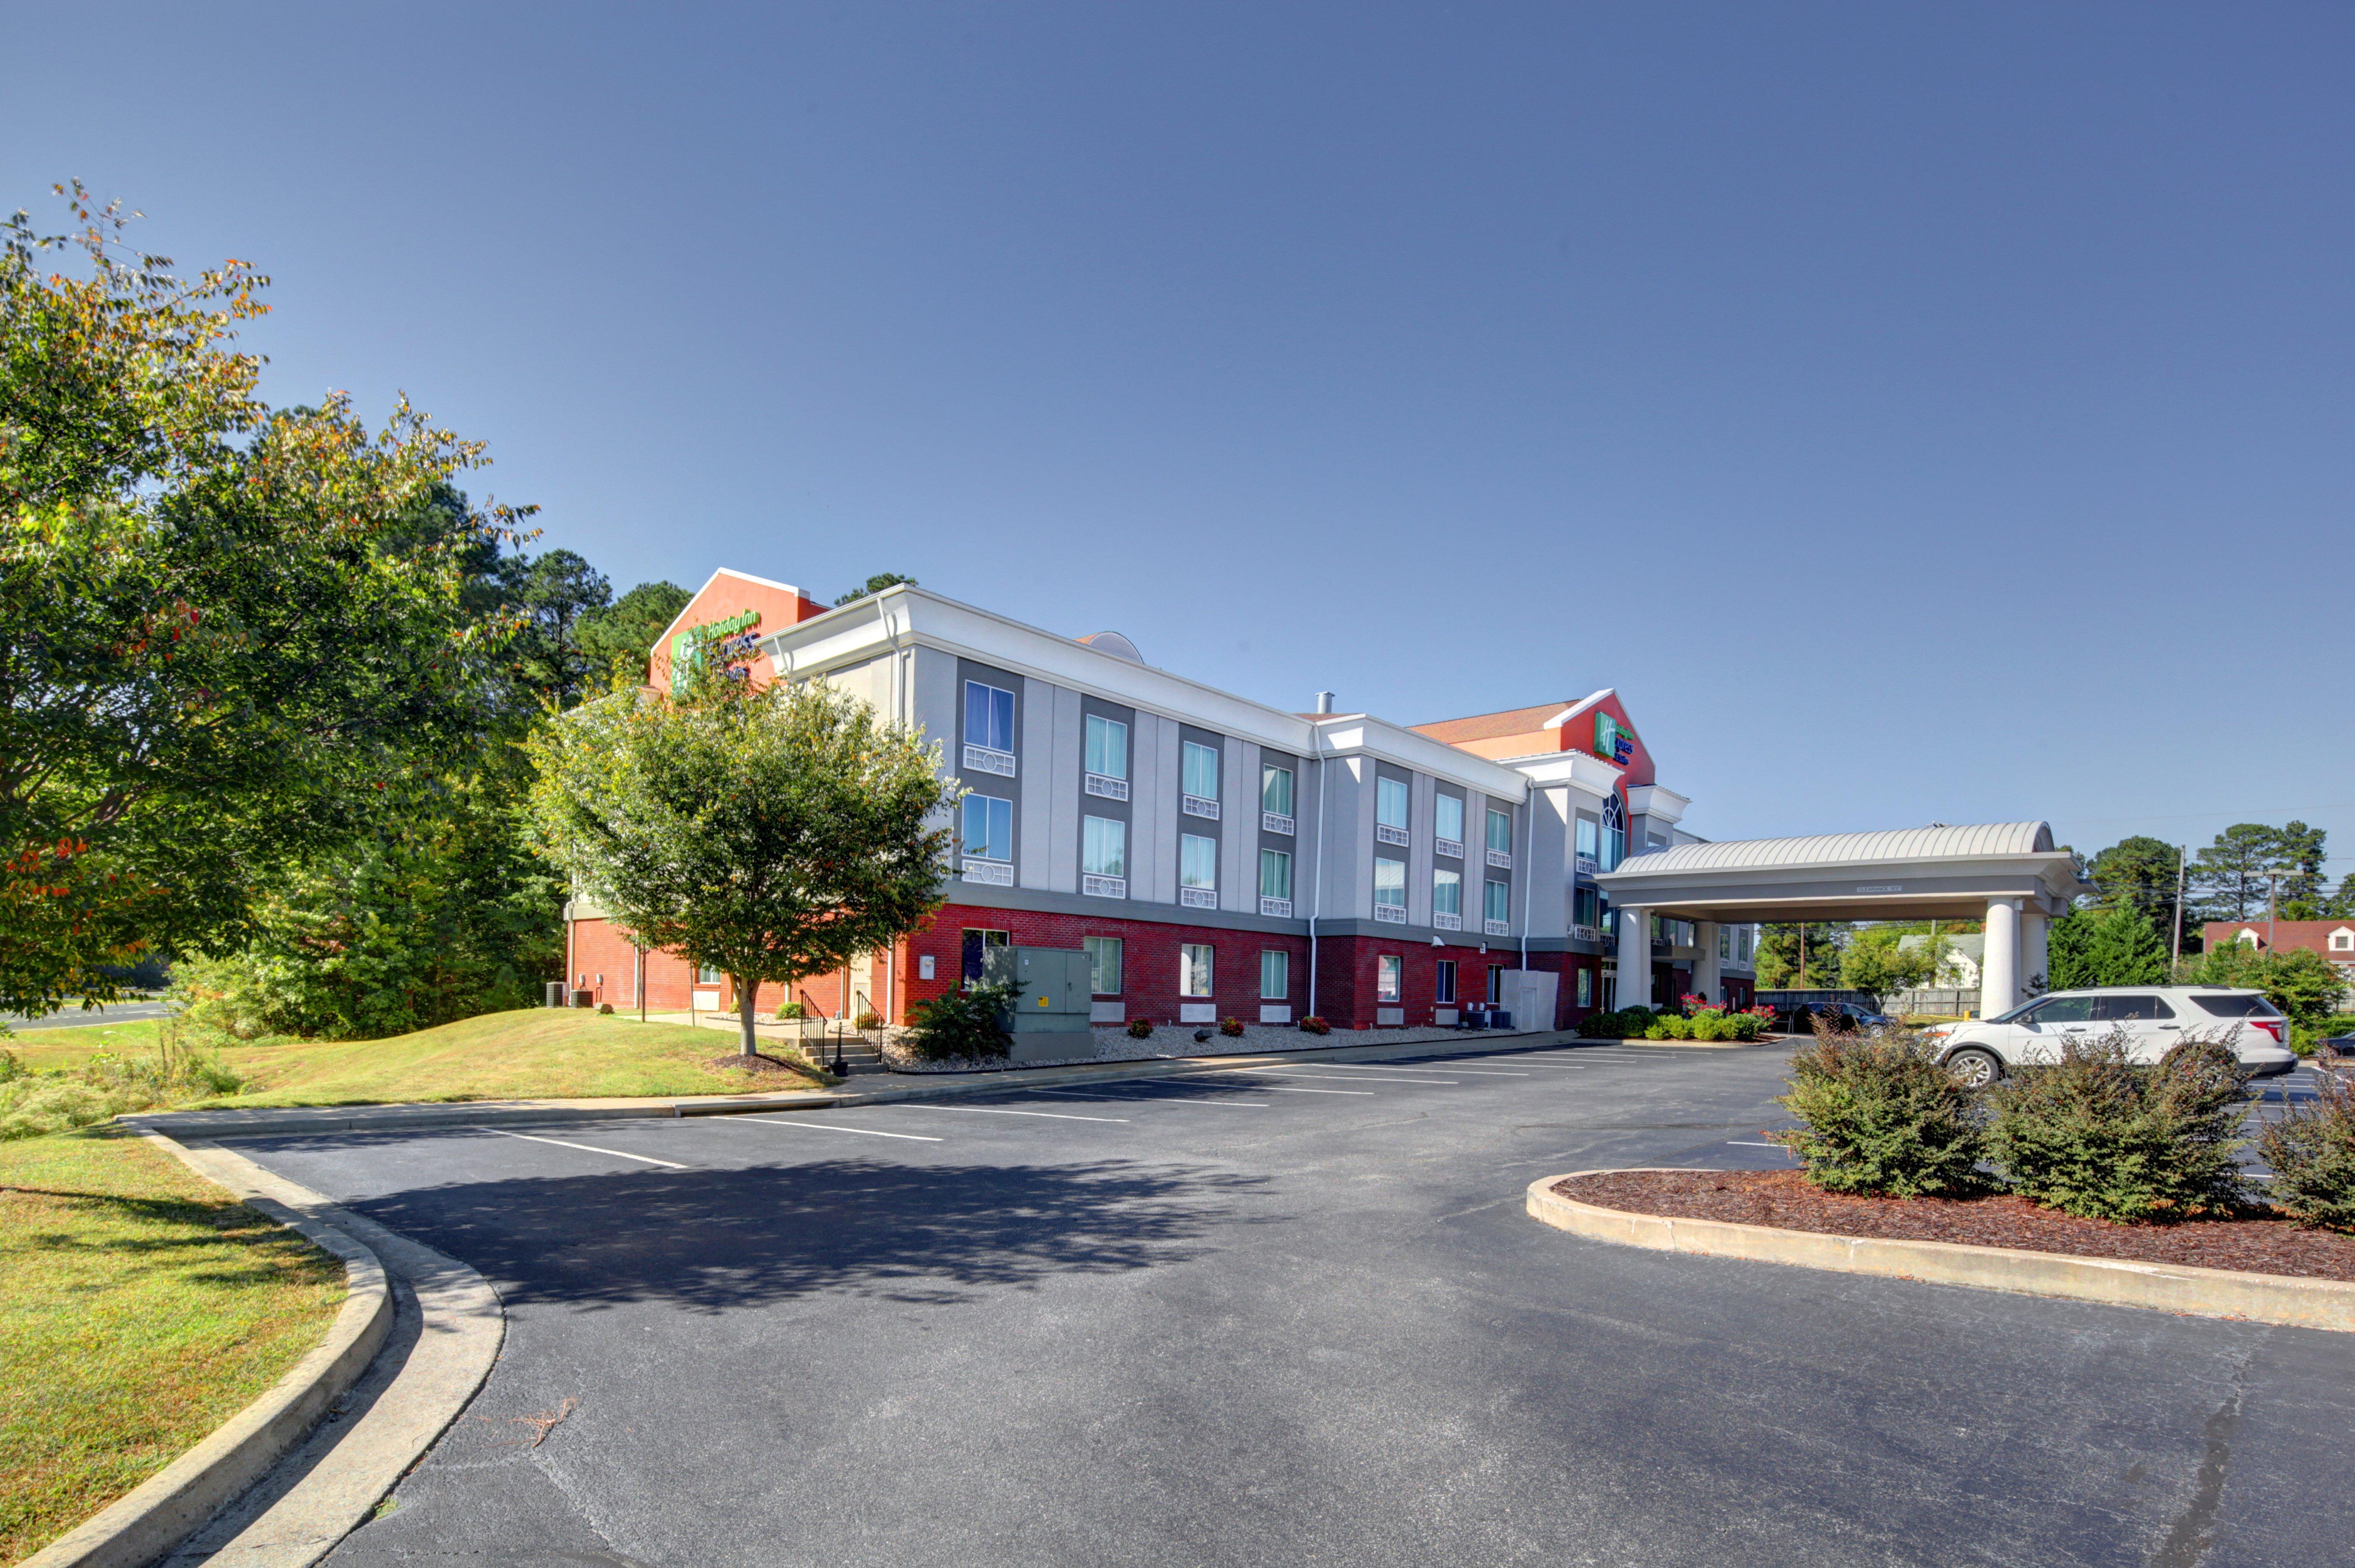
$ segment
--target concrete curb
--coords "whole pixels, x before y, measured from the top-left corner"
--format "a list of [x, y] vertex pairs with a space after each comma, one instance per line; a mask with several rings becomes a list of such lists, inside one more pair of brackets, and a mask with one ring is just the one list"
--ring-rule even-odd
[[1528, 1033], [1398, 1044], [1012, 1069], [929, 1084], [923, 1075], [891, 1075], [891, 1087], [685, 1098], [497, 1102], [485, 1101], [363, 1107], [129, 1113], [117, 1119], [135, 1128], [200, 1139], [322, 1133], [395, 1132], [464, 1126], [577, 1125], [614, 1120], [839, 1108], [1050, 1086], [1074, 1087], [1236, 1071], [1239, 1067], [1491, 1054], [1512, 1050], [1604, 1047], [1617, 1042], [1578, 1039], [1568, 1032]]
[[1663, 1251], [1732, 1257], [1817, 1268], [2337, 1331], [2355, 1331], [2355, 1283], [1947, 1243], [1846, 1236], [1734, 1223], [1646, 1214], [1566, 1199], [1550, 1189], [1568, 1177], [1611, 1172], [1583, 1171], [1541, 1177], [1527, 1187], [1526, 1212], [1543, 1224], [1592, 1239]]
[[355, 1397], [365, 1406], [349, 1423], [322, 1426], [265, 1486], [209, 1523], [182, 1548], [187, 1563], [223, 1568], [311, 1568], [361, 1523], [462, 1412], [490, 1373], [504, 1341], [505, 1317], [496, 1288], [474, 1268], [348, 1211], [217, 1144], [197, 1144], [186, 1157], [223, 1184], [272, 1196], [350, 1234], [375, 1251], [414, 1298], [414, 1344], [371, 1371]]
[[[18, 1568], [145, 1568], [265, 1474], [363, 1373], [383, 1341], [393, 1317], [393, 1302], [383, 1265], [371, 1250], [340, 1231], [266, 1196], [240, 1194], [246, 1205], [301, 1234], [345, 1263], [347, 1295], [324, 1341], [301, 1359], [272, 1387], [173, 1462], [111, 1505], [20, 1563]], [[183, 1159], [186, 1154], [169, 1139], [148, 1135]]]

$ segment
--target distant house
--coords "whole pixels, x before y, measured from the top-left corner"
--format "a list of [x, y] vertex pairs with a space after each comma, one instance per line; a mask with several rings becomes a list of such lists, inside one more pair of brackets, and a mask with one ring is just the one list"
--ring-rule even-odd
[[2262, 950], [2304, 948], [2316, 952], [2330, 962], [2350, 991], [2355, 991], [2355, 921], [2340, 920], [2298, 921], [2210, 921], [2202, 927], [2206, 943], [2211, 948], [2224, 942], [2237, 941]]
[[[1936, 973], [1925, 983], [1931, 987], [1977, 991], [1979, 986], [1985, 938], [1982, 933], [1940, 934], [1937, 938], [1940, 948], [1940, 962]], [[1925, 952], [1932, 938], [1927, 933], [1902, 936], [1897, 946], [1901, 952], [1918, 954]]]

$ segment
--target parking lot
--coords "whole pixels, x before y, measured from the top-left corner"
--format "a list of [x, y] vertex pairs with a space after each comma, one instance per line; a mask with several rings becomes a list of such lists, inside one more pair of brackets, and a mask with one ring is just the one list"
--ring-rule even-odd
[[1781, 1053], [1548, 1045], [1409, 1062], [1268, 1065], [1201, 1077], [823, 1112], [239, 1142], [249, 1157], [471, 1263], [498, 1285], [510, 1316], [506, 1351], [475, 1404], [398, 1491], [399, 1508], [345, 1542], [333, 1563], [493, 1562], [669, 1564], [1402, 1563], [2266, 1563], [2355, 1561], [2330, 1463], [2355, 1414], [2348, 1344], [2334, 1335], [1614, 1247], [1566, 1236], [1525, 1217], [1521, 1190], [1538, 1175], [1602, 1165], [1777, 1167]]

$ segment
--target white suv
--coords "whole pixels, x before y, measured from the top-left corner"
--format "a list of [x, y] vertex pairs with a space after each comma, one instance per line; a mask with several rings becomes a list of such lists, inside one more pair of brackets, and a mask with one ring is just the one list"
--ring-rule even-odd
[[2198, 1033], [2225, 1039], [2259, 1078], [2287, 1074], [2298, 1062], [2287, 1046], [2288, 1023], [2261, 991], [2217, 987], [2143, 986], [2050, 991], [1996, 1018], [1934, 1027], [1924, 1033], [1966, 1086], [1981, 1087], [2000, 1077], [2008, 1066], [2058, 1061], [2062, 1044], [2073, 1039], [2089, 1043], [2122, 1028], [2126, 1032], [2129, 1058], [2138, 1063], [2155, 1063], [2184, 1035]]

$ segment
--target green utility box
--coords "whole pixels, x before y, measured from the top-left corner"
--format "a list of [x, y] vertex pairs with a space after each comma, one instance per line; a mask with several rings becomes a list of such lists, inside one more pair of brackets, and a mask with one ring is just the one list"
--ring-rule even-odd
[[1092, 1058], [1095, 1041], [1090, 1026], [1092, 969], [1085, 951], [1019, 947], [986, 948], [984, 956], [984, 981], [993, 985], [1011, 985], [1020, 988], [1003, 1021], [1013, 1040], [1011, 1059], [1017, 1063]]

